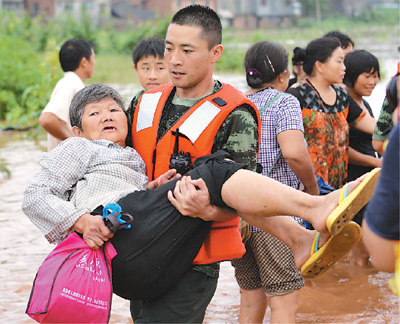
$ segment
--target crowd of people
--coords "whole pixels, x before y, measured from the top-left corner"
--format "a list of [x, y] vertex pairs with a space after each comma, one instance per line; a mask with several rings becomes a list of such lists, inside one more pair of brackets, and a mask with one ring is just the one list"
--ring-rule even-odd
[[[213, 9], [200, 5], [191, 5], [180, 10], [173, 16], [164, 39], [152, 38], [140, 41], [132, 52], [133, 66], [143, 90], [134, 95], [127, 108], [116, 90], [96, 83], [85, 88], [83, 82], [92, 76], [95, 63], [94, 47], [86, 40], [70, 39], [61, 47], [59, 60], [66, 75], [57, 84], [39, 122], [49, 134], [49, 152], [42, 158], [41, 169], [24, 193], [23, 211], [42, 232], [50, 243], [58, 243], [72, 230], [80, 234], [89, 247], [97, 249], [110, 240], [121, 255], [134, 253], [136, 238], [129, 230], [111, 233], [100, 216], [92, 215], [94, 210], [111, 202], [117, 202], [137, 219], [143, 213], [149, 220], [140, 224], [142, 236], [157, 237], [177, 219], [182, 219], [181, 233], [198, 233], [174, 248], [187, 250], [188, 260], [172, 258], [168, 273], [171, 279], [162, 293], [147, 298], [136, 298], [129, 285], [121, 283], [125, 296], [131, 296], [130, 312], [134, 323], [201, 323], [217, 286], [220, 261], [232, 261], [241, 294], [239, 323], [262, 323], [268, 306], [271, 310], [271, 323], [295, 323], [300, 290], [305, 278], [320, 275], [347, 252], [356, 263], [367, 266], [370, 261], [379, 269], [393, 272], [396, 259], [393, 247], [399, 239], [399, 129], [395, 109], [398, 105], [398, 76], [391, 83], [382, 111], [385, 122], [377, 122], [367, 101], [380, 78], [380, 67], [377, 57], [364, 50], [354, 50], [355, 45], [348, 35], [335, 31], [313, 40], [304, 48], [296, 47], [293, 51], [292, 66], [294, 78], [290, 79], [289, 55], [280, 44], [264, 41], [251, 45], [244, 58], [245, 75], [249, 90], [243, 94], [230, 85], [214, 79], [214, 67], [223, 54], [221, 21]], [[126, 273], [123, 260], [117, 256], [115, 273]], [[376, 252], [378, 244], [385, 247], [385, 256]], [[377, 213], [389, 220], [378, 221], [372, 215]], [[385, 153], [383, 143], [390, 133], [390, 140]], [[361, 241], [361, 227], [367, 230]], [[371, 198], [378, 180], [376, 194]]]

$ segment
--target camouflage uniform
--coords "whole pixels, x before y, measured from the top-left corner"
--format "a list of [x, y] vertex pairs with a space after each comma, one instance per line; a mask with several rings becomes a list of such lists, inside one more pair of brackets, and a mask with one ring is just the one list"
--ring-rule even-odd
[[392, 117], [394, 109], [390, 104], [387, 99], [386, 97], [385, 97], [378, 120], [375, 127], [373, 136], [372, 137], [373, 140], [381, 141], [383, 142], [387, 139], [390, 132], [393, 127], [393, 122]]
[[[214, 144], [212, 148], [212, 153], [218, 150], [224, 150], [230, 153], [235, 161], [247, 165], [247, 169], [256, 171], [258, 146], [258, 130], [257, 119], [252, 114], [246, 105], [244, 105], [237, 108], [230, 113], [220, 128], [214, 140]], [[161, 118], [158, 135], [161, 136], [191, 107], [202, 98], [190, 99], [192, 98], [179, 98], [175, 96], [169, 108], [164, 110]], [[218, 278], [219, 272], [219, 263], [207, 265], [194, 266], [193, 269], [203, 272], [213, 278]], [[134, 112], [138, 102], [143, 92], [136, 95], [132, 100], [127, 112], [129, 123], [129, 133], [131, 128]], [[211, 94], [216, 92], [223, 86], [219, 81], [215, 81], [214, 88]], [[132, 146], [130, 137], [128, 134], [127, 145]]]

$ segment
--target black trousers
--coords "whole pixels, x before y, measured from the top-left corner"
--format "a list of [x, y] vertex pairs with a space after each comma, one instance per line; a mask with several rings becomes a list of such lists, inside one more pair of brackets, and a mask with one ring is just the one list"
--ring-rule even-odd
[[[167, 197], [167, 192], [174, 189], [177, 179], [153, 190], [136, 191], [124, 197], [118, 201], [123, 211], [130, 213], [134, 218], [132, 228], [128, 230], [119, 230], [111, 240], [118, 254], [112, 261], [113, 281], [114, 293], [124, 298], [132, 300], [145, 300], [154, 298], [163, 294], [176, 284], [183, 274], [190, 269], [192, 262], [208, 234], [211, 224], [200, 219], [182, 216], [169, 201]], [[223, 201], [221, 195], [222, 186], [229, 177], [243, 166], [231, 161], [223, 160], [228, 155], [224, 152], [220, 151], [211, 155], [195, 160], [194, 168], [187, 173], [194, 179], [202, 178], [205, 182], [209, 191], [211, 203], [220, 207], [228, 207]]]

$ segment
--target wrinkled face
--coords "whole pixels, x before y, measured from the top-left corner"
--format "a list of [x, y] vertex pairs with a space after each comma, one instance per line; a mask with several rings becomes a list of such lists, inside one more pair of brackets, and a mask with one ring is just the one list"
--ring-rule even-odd
[[379, 80], [378, 73], [376, 70], [373, 74], [371, 70], [370, 72], [365, 72], [360, 74], [357, 79], [354, 85], [354, 92], [361, 96], [370, 96], [376, 85]]
[[342, 48], [338, 47], [333, 51], [332, 56], [328, 58], [326, 62], [321, 64], [322, 74], [325, 80], [327, 80], [331, 84], [338, 84], [342, 83], [345, 73], [346, 68], [344, 64], [344, 54]]
[[73, 131], [75, 135], [91, 140], [106, 139], [112, 141], [125, 148], [125, 141], [128, 131], [128, 126], [126, 114], [114, 100], [110, 98], [105, 98], [100, 101], [88, 104], [85, 108], [82, 117], [82, 131], [76, 126], [73, 127]]
[[140, 59], [134, 67], [136, 71], [141, 85], [145, 90], [149, 90], [160, 85], [167, 83], [170, 81], [169, 73], [165, 59], [157, 57], [151, 56], [147, 56]]
[[[173, 84], [177, 87], [177, 95], [182, 97], [181, 91], [187, 97], [198, 97], [195, 90], [201, 88], [204, 83], [209, 83], [213, 73], [214, 64], [219, 58], [222, 53], [222, 45], [216, 45], [213, 49], [209, 50], [207, 41], [201, 38], [202, 28], [197, 26], [183, 26], [175, 24], [170, 24], [167, 31], [166, 38], [165, 57]], [[221, 53], [216, 55], [215, 49], [219, 46], [221, 47]]]

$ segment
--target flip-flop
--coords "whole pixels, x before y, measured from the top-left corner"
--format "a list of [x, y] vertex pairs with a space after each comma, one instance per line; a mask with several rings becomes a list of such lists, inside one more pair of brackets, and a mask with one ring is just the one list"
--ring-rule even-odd
[[327, 218], [326, 222], [326, 226], [331, 235], [336, 236], [346, 224], [353, 219], [359, 210], [367, 204], [373, 194], [381, 168], [376, 168], [369, 172], [369, 173], [357, 187], [348, 195], [348, 191], [349, 183], [344, 186], [341, 191], [338, 205]]
[[341, 232], [335, 236], [331, 236], [327, 242], [323, 246], [318, 249], [318, 245], [320, 234], [319, 232], [315, 237], [311, 252], [311, 257], [305, 262], [301, 268], [301, 275], [305, 278], [312, 278], [322, 274], [329, 269], [329, 267], [350, 251], [360, 240], [362, 232], [360, 226], [356, 223], [351, 221], [351, 222], [344, 226]]

